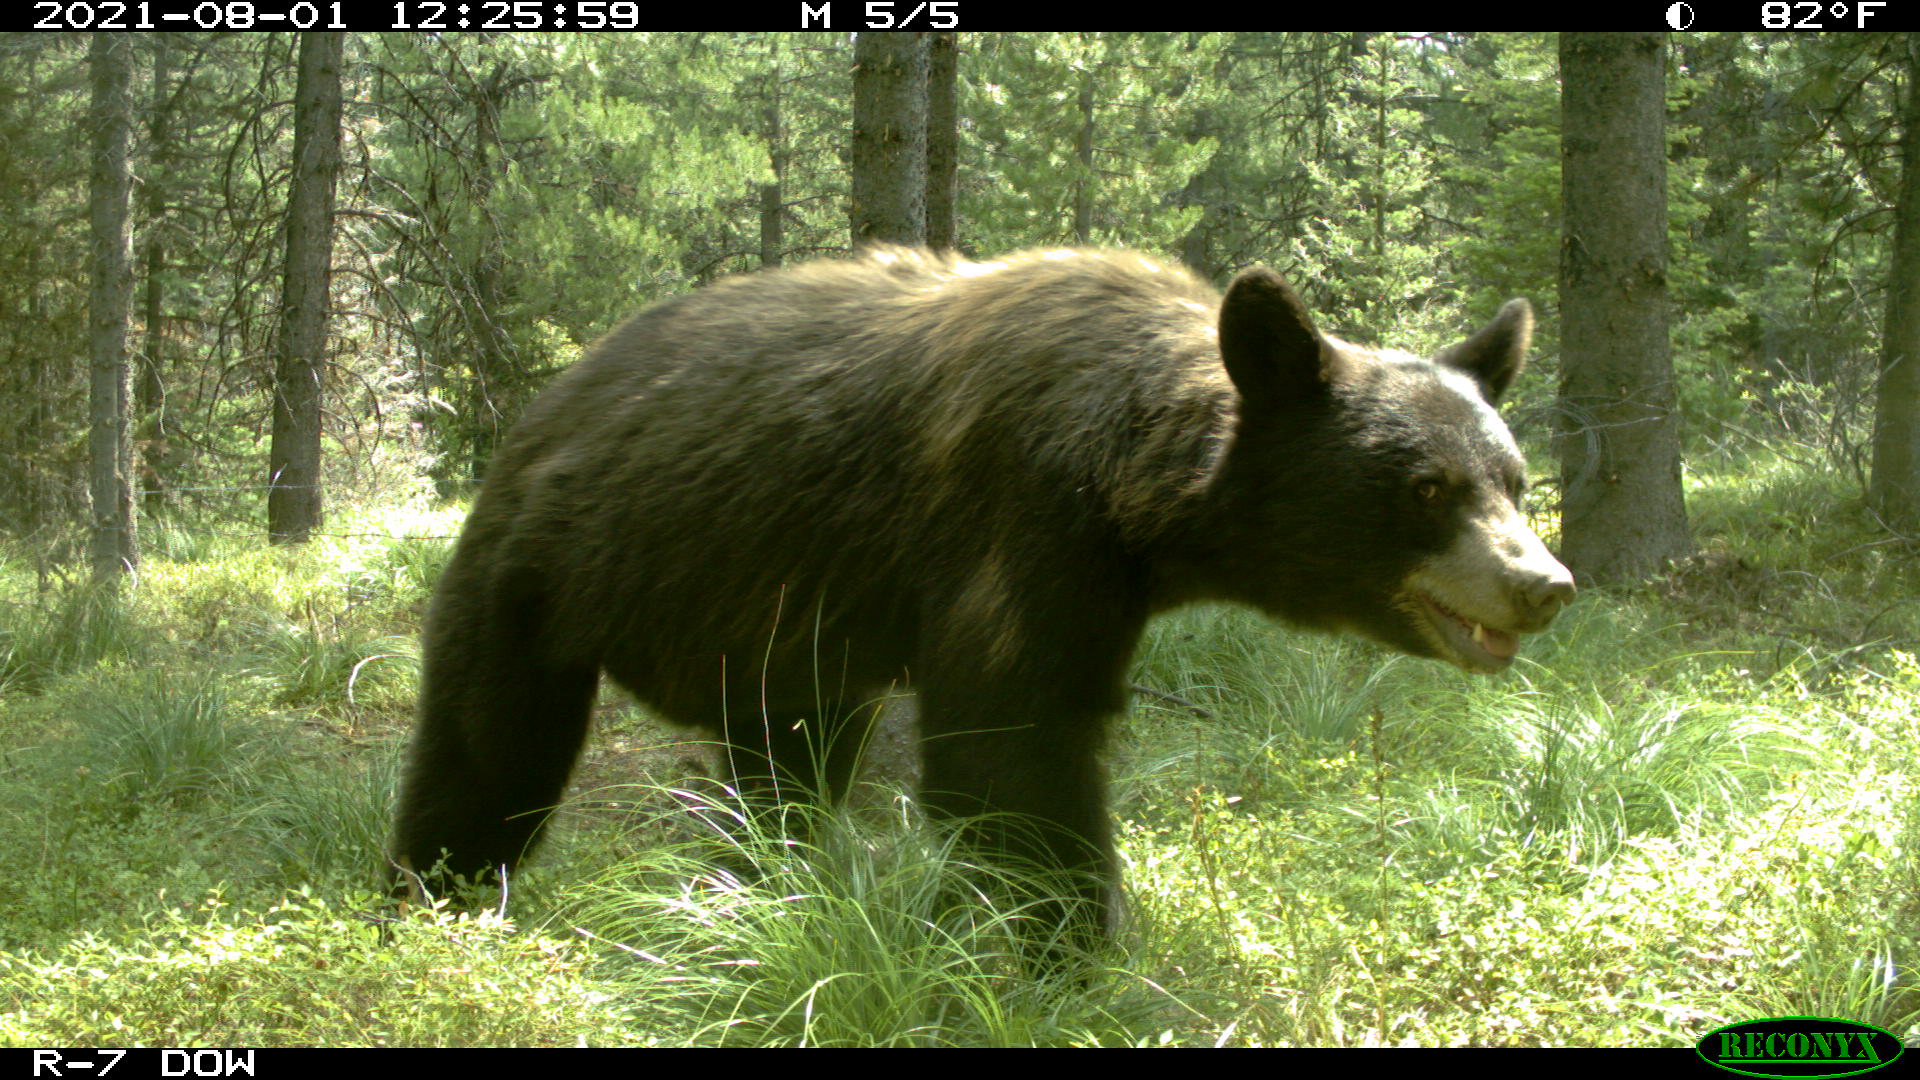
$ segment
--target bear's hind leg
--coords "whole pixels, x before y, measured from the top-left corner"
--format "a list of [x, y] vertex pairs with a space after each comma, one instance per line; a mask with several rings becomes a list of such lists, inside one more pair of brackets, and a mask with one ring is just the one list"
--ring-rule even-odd
[[1025, 725], [1005, 723], [1011, 710], [992, 715], [1003, 727], [967, 729], [927, 703], [922, 801], [936, 816], [966, 819], [965, 839], [980, 855], [1012, 859], [1008, 869], [1018, 877], [1036, 872], [1060, 875], [1056, 881], [1032, 883], [1038, 891], [1017, 888], [1039, 932], [1028, 944], [1037, 949], [1044, 966], [1054, 967], [1067, 957], [1097, 951], [1111, 931], [1118, 874], [1106, 801], [1106, 777], [1097, 752], [1105, 724], [1104, 715], [1053, 716]]

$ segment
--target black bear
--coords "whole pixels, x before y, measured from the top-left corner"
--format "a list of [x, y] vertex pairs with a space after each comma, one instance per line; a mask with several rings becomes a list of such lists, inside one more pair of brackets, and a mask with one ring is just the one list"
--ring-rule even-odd
[[924, 804], [935, 812], [1033, 824], [974, 824], [974, 839], [1078, 874], [1077, 892], [1047, 909], [1063, 925], [1090, 928], [1103, 919], [1114, 862], [1099, 753], [1107, 723], [1127, 704], [1129, 659], [1150, 615], [1196, 600], [1237, 600], [1304, 627], [1357, 631], [1395, 648], [1481, 672], [1497, 671], [1574, 596], [1574, 583], [1520, 514], [1525, 463], [1493, 406], [1520, 368], [1532, 325], [1529, 306], [1515, 299], [1473, 337], [1430, 359], [1359, 347], [1319, 334], [1297, 296], [1271, 270], [1247, 270], [1222, 295], [1186, 271], [1130, 252], [1039, 251], [983, 263], [899, 248], [729, 280], [650, 308], [609, 334], [537, 399], [494, 460], [436, 596], [425, 630], [422, 704], [396, 827], [396, 865], [476, 875], [514, 865], [531, 849], [573, 766], [603, 670], [657, 715], [717, 734], [745, 794], [762, 801], [846, 788], [874, 702], [893, 686], [912, 687], [921, 705]]

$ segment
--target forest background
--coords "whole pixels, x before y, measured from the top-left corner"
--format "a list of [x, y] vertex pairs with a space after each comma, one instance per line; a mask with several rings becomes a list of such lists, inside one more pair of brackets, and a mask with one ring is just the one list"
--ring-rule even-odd
[[[1446, 345], [1516, 294], [1540, 313], [1533, 366], [1504, 412], [1534, 460], [1529, 512], [1553, 545], [1599, 536], [1580, 602], [1511, 675], [1490, 683], [1210, 608], [1163, 620], [1139, 658], [1144, 696], [1113, 759], [1132, 920], [1103, 980], [1036, 988], [1004, 947], [1011, 910], [988, 890], [965, 906], [939, 835], [916, 826], [897, 774], [807, 849], [697, 824], [733, 814], [722, 793], [692, 781], [698, 755], [611, 693], [559, 839], [491, 918], [395, 914], [372, 895], [417, 669], [413, 639], [425, 599], [493, 449], [533, 394], [624, 314], [728, 274], [849, 251], [863, 226], [855, 42], [836, 35], [181, 35], [0, 37], [0, 481], [0, 856], [0, 1039], [15, 1044], [1677, 1044], [1752, 1015], [1838, 1015], [1920, 1034], [1920, 772], [1915, 397], [1898, 360], [1920, 321], [1915, 151], [1917, 42], [1907, 35], [1677, 35], [1652, 39], [1658, 198], [1660, 354], [1630, 374], [1672, 393], [1655, 418], [1673, 447], [1646, 483], [1683, 515], [1650, 543], [1637, 510], [1615, 508], [1561, 529], [1582, 448], [1605, 431], [1568, 391], [1584, 373], [1563, 262], [1583, 207], [1563, 197], [1561, 162], [1590, 122], [1563, 100], [1562, 57], [1623, 44], [1579, 34], [1092, 34], [923, 36], [923, 152], [952, 203], [919, 170], [921, 236], [984, 256], [1040, 245], [1124, 245], [1178, 258], [1215, 281], [1256, 263], [1282, 269], [1334, 334], [1422, 350]], [[716, 845], [756, 866], [757, 881], [714, 871]]]

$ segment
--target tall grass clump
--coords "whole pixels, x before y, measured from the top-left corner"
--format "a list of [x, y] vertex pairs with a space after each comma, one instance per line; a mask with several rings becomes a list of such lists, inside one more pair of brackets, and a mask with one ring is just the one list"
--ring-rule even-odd
[[452, 555], [453, 543], [447, 538], [407, 536], [395, 538], [374, 557], [366, 561], [348, 582], [349, 598], [354, 602], [389, 608], [416, 610], [423, 609], [435, 583]]
[[70, 690], [65, 700], [75, 730], [60, 746], [71, 775], [85, 778], [83, 802], [119, 815], [152, 804], [186, 806], [220, 790], [250, 783], [262, 744], [257, 723], [234, 712], [218, 673], [147, 670], [115, 672]]
[[[676, 792], [693, 817], [715, 829], [712, 837], [651, 851], [595, 880], [568, 914], [584, 931], [614, 949], [640, 1025], [675, 1031], [675, 1040], [704, 1045], [813, 1046], [1013, 1046], [1125, 1043], [1172, 999], [1055, 941], [1029, 896], [1061, 893], [1061, 884], [1031, 870], [983, 864], [964, 856], [953, 829], [917, 824], [909, 799], [897, 799], [887, 820], [876, 823], [798, 806], [785, 812], [783, 826], [809, 837], [799, 841], [774, 832], [732, 799]], [[1087, 992], [1076, 980], [1094, 971], [1101, 990]], [[1056, 966], [1035, 961], [1039, 952], [1070, 957]]]
[[1609, 851], [1627, 836], [1672, 834], [1691, 815], [1721, 816], [1737, 810], [1753, 793], [1765, 790], [1778, 770], [1813, 760], [1812, 748], [1790, 726], [1775, 719], [1766, 707], [1701, 701], [1656, 701], [1617, 706], [1597, 696], [1542, 702], [1534, 699], [1509, 730], [1519, 762], [1499, 772], [1495, 780], [1527, 843], [1553, 837], [1573, 858]]
[[147, 647], [150, 635], [130, 613], [127, 601], [113, 589], [78, 585], [46, 604], [0, 598], [0, 692], [39, 693], [66, 675], [82, 671], [104, 661], [137, 657]]
[[418, 662], [416, 639], [408, 635], [385, 634], [354, 621], [311, 614], [307, 626], [277, 620], [256, 626], [252, 634], [250, 672], [271, 685], [274, 704], [341, 712], [367, 704], [403, 705], [411, 701]]
[[359, 884], [381, 879], [385, 873], [388, 836], [401, 759], [397, 754], [382, 754], [370, 762], [288, 763], [265, 773], [251, 798], [239, 811], [241, 832], [253, 839], [252, 847], [263, 866], [277, 867], [288, 882], [307, 882], [333, 877]]
[[1141, 752], [1119, 774], [1120, 799], [1165, 797], [1169, 786], [1184, 794], [1197, 784], [1255, 802], [1293, 799], [1325, 778], [1308, 763], [1341, 756], [1363, 742], [1382, 709], [1393, 709], [1395, 672], [1405, 670], [1399, 659], [1372, 656], [1365, 646], [1338, 639], [1297, 635], [1253, 613], [1234, 608], [1206, 607], [1183, 612], [1157, 624], [1142, 650], [1134, 677], [1141, 685], [1172, 694], [1178, 700], [1144, 696], [1134, 718]]
[[256, 537], [241, 525], [209, 515], [175, 513], [148, 517], [140, 523], [139, 540], [143, 559], [164, 561], [179, 564], [195, 564], [216, 562], [239, 554], [258, 541]]

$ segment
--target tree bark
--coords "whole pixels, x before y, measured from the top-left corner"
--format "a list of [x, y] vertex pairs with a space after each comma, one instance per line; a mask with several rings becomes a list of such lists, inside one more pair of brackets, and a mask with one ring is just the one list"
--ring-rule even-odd
[[1562, 560], [1581, 579], [1601, 583], [1640, 579], [1689, 551], [1669, 341], [1666, 248], [1664, 35], [1656, 33], [1568, 33], [1561, 34], [1563, 233], [1560, 266], [1562, 373], [1557, 441], [1562, 470]]
[[1920, 32], [1905, 35], [1907, 85], [1901, 135], [1901, 178], [1896, 207], [1896, 220], [1873, 436], [1869, 499], [1888, 524], [1907, 532], [1920, 526]]
[[91, 568], [96, 583], [115, 584], [138, 563], [133, 509], [129, 412], [129, 373], [126, 344], [131, 291], [128, 236], [130, 96], [133, 38], [124, 35], [95, 33], [90, 50], [92, 163], [89, 192], [91, 281], [89, 311], [90, 361], [90, 420]]
[[785, 232], [784, 178], [787, 164], [787, 155], [781, 102], [782, 78], [778, 55], [779, 37], [769, 36], [770, 69], [767, 82], [764, 121], [772, 183], [760, 185], [760, 261], [762, 269], [782, 266], [785, 250]]
[[270, 461], [268, 536], [273, 543], [304, 543], [322, 522], [321, 451], [321, 417], [335, 182], [340, 162], [342, 33], [302, 33], [295, 105], [294, 166], [287, 216], [286, 253]]
[[940, 32], [929, 34], [927, 97], [927, 146], [926, 245], [934, 250], [953, 250], [956, 245], [957, 197], [957, 32]]
[[167, 499], [168, 446], [163, 315], [165, 254], [161, 222], [164, 218], [166, 191], [166, 164], [171, 148], [171, 118], [170, 87], [173, 38], [168, 33], [153, 35], [154, 50], [149, 127], [148, 177], [142, 189], [144, 219], [143, 260], [144, 297], [143, 304], [144, 342], [135, 408], [141, 424], [139, 486], [144, 489], [143, 505], [149, 513], [164, 506]]
[[856, 249], [880, 242], [920, 246], [925, 240], [927, 46], [923, 32], [860, 33], [855, 41], [854, 112], [851, 159], [852, 241]]
[[497, 176], [505, 176], [509, 161], [501, 143], [499, 120], [516, 79], [505, 62], [496, 62], [486, 77], [476, 83], [471, 101], [474, 110], [473, 163], [468, 190], [472, 198], [475, 219], [483, 225], [481, 245], [472, 269], [473, 301], [468, 309], [471, 314], [472, 367], [476, 392], [470, 404], [469, 479], [480, 481], [504, 434], [505, 414], [514, 407], [515, 394], [512, 389], [516, 366], [510, 338], [498, 318], [509, 306], [504, 235], [494, 221], [493, 199]]
[[1079, 73], [1078, 104], [1080, 123], [1076, 132], [1075, 158], [1078, 170], [1074, 185], [1073, 235], [1075, 244], [1085, 246], [1091, 243], [1093, 198], [1095, 190], [1094, 149], [1096, 119], [1094, 85], [1095, 74], [1091, 66]]

